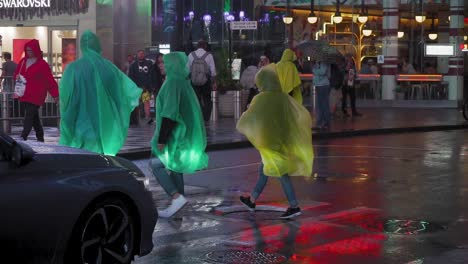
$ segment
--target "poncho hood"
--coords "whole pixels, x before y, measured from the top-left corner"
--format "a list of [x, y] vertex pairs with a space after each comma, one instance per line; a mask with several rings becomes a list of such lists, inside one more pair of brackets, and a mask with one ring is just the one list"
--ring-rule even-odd
[[27, 48], [30, 48], [33, 52], [36, 58], [41, 59], [42, 59], [43, 55], [42, 51], [40, 47], [39, 41], [37, 39], [33, 39], [25, 44], [24, 48], [25, 54], [27, 54], [26, 51]]
[[82, 35], [80, 41], [80, 45], [82, 53], [84, 54], [90, 51], [96, 52], [97, 54], [101, 54], [102, 50], [100, 42], [98, 37], [94, 33], [89, 30], [86, 30]]
[[188, 57], [182, 52], [172, 52], [174, 53], [170, 53], [163, 56], [164, 65], [166, 73], [166, 78], [187, 78], [189, 74], [189, 70], [187, 66], [188, 61]]
[[280, 62], [282, 61], [286, 61], [293, 62], [298, 59], [297, 58], [296, 55], [294, 51], [290, 49], [285, 49], [283, 53]]
[[256, 75], [255, 79], [256, 85], [260, 91], [271, 91], [280, 92], [282, 91], [276, 68], [276, 64], [272, 63], [262, 68]]

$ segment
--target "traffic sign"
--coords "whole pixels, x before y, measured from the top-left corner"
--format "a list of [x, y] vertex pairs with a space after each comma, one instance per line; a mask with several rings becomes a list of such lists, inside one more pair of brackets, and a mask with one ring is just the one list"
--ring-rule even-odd
[[230, 27], [231, 30], [256, 30], [257, 28], [257, 21], [232, 21]]

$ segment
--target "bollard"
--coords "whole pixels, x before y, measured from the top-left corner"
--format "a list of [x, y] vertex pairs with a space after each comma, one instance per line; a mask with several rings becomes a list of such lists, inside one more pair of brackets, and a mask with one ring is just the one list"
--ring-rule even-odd
[[241, 108], [242, 110], [241, 103], [242, 103], [241, 96], [241, 91], [237, 90], [234, 93], [233, 101], [234, 107], [234, 117], [237, 121], [239, 119], [242, 113]]
[[2, 96], [2, 100], [1, 105], [2, 117], [3, 121], [2, 122], [3, 128], [3, 132], [6, 134], [10, 134], [11, 132], [11, 126], [9, 118], [9, 111], [8, 104], [9, 106], [8, 98], [8, 94], [6, 93], [2, 93], [1, 96]]
[[218, 93], [217, 91], [213, 91], [211, 92], [212, 108], [210, 120], [213, 121], [217, 121], [218, 119]]

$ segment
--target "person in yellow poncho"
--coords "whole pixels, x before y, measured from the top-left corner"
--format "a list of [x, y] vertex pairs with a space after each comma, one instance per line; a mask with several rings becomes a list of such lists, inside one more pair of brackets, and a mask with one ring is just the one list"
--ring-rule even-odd
[[253, 100], [247, 111], [243, 113], [237, 124], [237, 129], [248, 138], [248, 139], [261, 154], [262, 162], [259, 171], [259, 179], [250, 197], [240, 196], [241, 202], [253, 211], [255, 207], [255, 203], [267, 183], [267, 176], [279, 177], [290, 206], [280, 218], [291, 218], [301, 214], [289, 176], [311, 176], [313, 160], [312, 136], [311, 131], [312, 120], [309, 112], [293, 98], [282, 90], [278, 77], [275, 64], [270, 64], [259, 71], [256, 76], [256, 84], [261, 92]]
[[301, 82], [298, 70], [294, 62], [297, 58], [293, 50], [289, 49], [285, 49], [283, 53], [281, 60], [277, 63], [277, 69], [278, 75], [282, 90], [287, 94], [291, 94], [301, 105], [303, 101], [301, 87]]

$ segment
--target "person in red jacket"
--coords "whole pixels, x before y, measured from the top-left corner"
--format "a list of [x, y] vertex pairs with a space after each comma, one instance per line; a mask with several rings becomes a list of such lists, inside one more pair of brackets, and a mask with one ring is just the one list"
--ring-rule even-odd
[[25, 77], [26, 83], [24, 95], [19, 99], [22, 104], [25, 114], [23, 125], [23, 130], [21, 136], [26, 141], [33, 126], [36, 133], [36, 137], [38, 141], [44, 142], [44, 131], [39, 116], [39, 107], [44, 104], [48, 91], [57, 103], [58, 96], [58, 85], [54, 78], [47, 62], [42, 57], [43, 54], [40, 48], [39, 41], [34, 39], [24, 44], [25, 56], [19, 63], [14, 75], [14, 79], [19, 78], [19, 74]]

